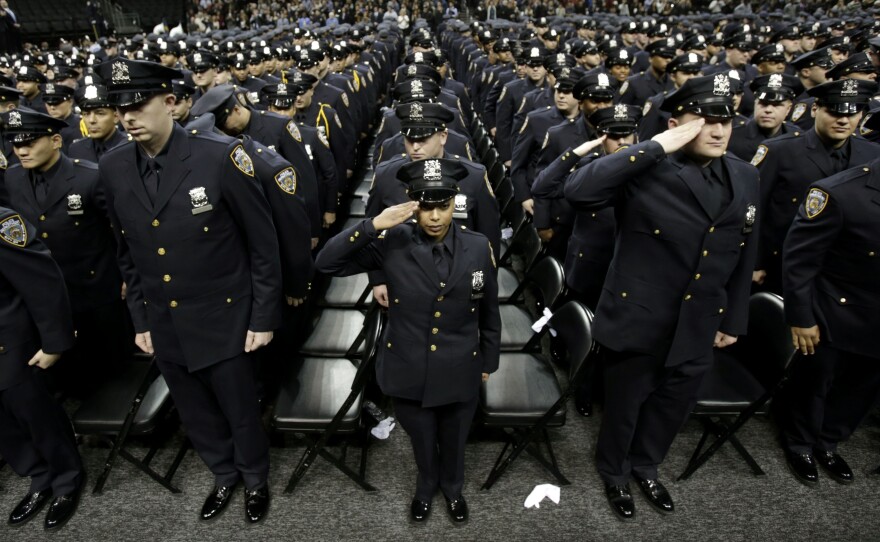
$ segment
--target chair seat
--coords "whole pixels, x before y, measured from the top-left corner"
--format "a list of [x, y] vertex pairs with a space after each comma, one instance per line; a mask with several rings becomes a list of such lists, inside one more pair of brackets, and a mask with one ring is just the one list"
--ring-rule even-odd
[[[336, 307], [354, 307], [362, 297], [364, 291], [369, 288], [369, 279], [367, 273], [360, 273], [360, 274], [343, 277], [335, 277], [330, 280], [328, 287], [324, 295], [323, 304], [327, 306]], [[372, 291], [365, 298], [365, 303], [372, 302]]]
[[[324, 429], [331, 421], [350, 393], [352, 384], [358, 369], [350, 360], [343, 358], [332, 359], [307, 357], [301, 360], [301, 365], [296, 379], [289, 379], [281, 389], [275, 405], [273, 422], [276, 429], [284, 431], [318, 432]], [[361, 392], [344, 417], [337, 432], [355, 432], [359, 426], [359, 414], [364, 400]]]
[[[532, 425], [558, 400], [562, 392], [558, 381], [550, 365], [528, 353], [502, 353], [500, 357], [499, 368], [481, 388], [481, 408], [485, 425], [507, 427]], [[565, 422], [565, 409], [561, 408], [550, 420], [548, 426], [562, 426]]]
[[349, 217], [365, 217], [366, 207], [366, 202], [361, 198], [357, 197], [350, 200], [349, 211]]
[[[139, 388], [150, 366], [150, 362], [133, 361], [128, 363], [126, 369], [103, 386], [94, 394], [83, 402], [72, 418], [75, 431], [80, 434], [115, 434], [121, 430]], [[129, 435], [141, 435], [153, 431], [161, 419], [161, 415], [171, 404], [170, 392], [163, 378], [160, 374], [149, 388], [131, 427]]]
[[[365, 316], [360, 311], [352, 309], [341, 309], [329, 308], [321, 311], [316, 324], [312, 332], [301, 349], [301, 353], [307, 356], [330, 357], [344, 357], [363, 327]], [[359, 354], [363, 352], [363, 341], [355, 352]]]
[[501, 305], [499, 306], [502, 325], [500, 345], [502, 351], [513, 351], [521, 349], [527, 343], [534, 333], [531, 327], [533, 323], [532, 316], [526, 311], [519, 306], [511, 305]]
[[499, 301], [503, 302], [508, 301], [519, 285], [519, 281], [516, 276], [515, 272], [508, 268], [502, 267], [498, 269], [498, 295]]
[[368, 196], [370, 188], [372, 183], [371, 178], [366, 178], [358, 184], [354, 190], [353, 195], [359, 198], [364, 196]]
[[699, 414], [723, 414], [736, 415], [743, 409], [761, 396], [766, 391], [762, 385], [742, 363], [729, 354], [718, 351], [711, 367], [703, 379], [694, 413]]

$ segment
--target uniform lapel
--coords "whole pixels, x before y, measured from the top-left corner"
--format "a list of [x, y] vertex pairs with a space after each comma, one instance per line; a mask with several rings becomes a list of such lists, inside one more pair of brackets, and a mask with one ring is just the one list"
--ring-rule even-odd
[[[741, 184], [738, 180], [738, 176], [734, 174], [734, 170], [731, 166], [731, 162], [726, 155], [721, 158], [724, 167], [727, 173], [727, 177], [731, 186], [732, 192], [732, 196], [728, 206], [724, 209], [722, 211], [715, 222], [719, 223], [726, 219], [730, 213], [737, 209], [740, 209], [739, 200], [741, 199], [743, 190]], [[743, 222], [746, 217], [742, 217]], [[755, 202], [749, 202], [753, 204]]]
[[470, 269], [468, 264], [471, 260], [467, 256], [468, 246], [462, 241], [462, 235], [456, 232], [454, 240], [454, 248], [453, 263], [448, 280], [441, 293], [446, 294], [453, 286], [457, 284], [470, 272], [474, 271], [474, 269]]
[[159, 187], [153, 211], [158, 215], [176, 192], [178, 187], [191, 170], [185, 162], [190, 155], [190, 144], [185, 132], [179, 125], [175, 125], [173, 136], [174, 140], [168, 151], [168, 158], [166, 166], [160, 173]]
[[[422, 269], [429, 278], [432, 284], [439, 285], [440, 280], [434, 263], [431, 243], [421, 240], [417, 240], [410, 252], [417, 265]], [[419, 226], [416, 224], [413, 236], [417, 237], [420, 235], [418, 231]]]
[[704, 183], [706, 182], [698, 166], [680, 156], [676, 155], [672, 161], [679, 169], [677, 174], [691, 192], [700, 205], [706, 215], [711, 219], [711, 211], [706, 201], [701, 197], [704, 191], [699, 189], [698, 183]]
[[819, 140], [814, 128], [809, 130], [805, 136], [807, 140], [806, 145], [807, 151], [806, 156], [819, 170], [823, 174], [819, 178], [827, 177], [835, 173], [831, 159], [823, 144]]
[[120, 169], [127, 172], [135, 171], [135, 174], [130, 176], [130, 180], [123, 184], [127, 184], [145, 209], [152, 213], [154, 208], [146, 191], [143, 181], [140, 177], [136, 156], [138, 151], [137, 144], [134, 144], [122, 154], [123, 159], [126, 163], [125, 167]]
[[49, 183], [49, 192], [44, 205], [40, 210], [45, 213], [51, 208], [61, 199], [67, 196], [70, 188], [70, 181], [74, 176], [73, 166], [70, 160], [66, 156], [62, 155], [59, 159], [58, 169], [55, 174], [53, 179]]

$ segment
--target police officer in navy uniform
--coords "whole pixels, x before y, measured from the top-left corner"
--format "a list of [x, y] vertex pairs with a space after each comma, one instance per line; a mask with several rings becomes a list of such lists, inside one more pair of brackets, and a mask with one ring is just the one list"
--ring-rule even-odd
[[23, 93], [20, 98], [20, 106], [30, 108], [47, 114], [47, 110], [42, 95], [41, 86], [47, 82], [46, 76], [37, 68], [29, 65], [23, 65], [15, 70], [16, 88]]
[[106, 85], [87, 85], [78, 89], [76, 96], [88, 133], [87, 137], [81, 138], [72, 142], [67, 154], [70, 158], [83, 160], [97, 163], [106, 151], [128, 140], [128, 136], [119, 129], [115, 109], [108, 99]]
[[816, 100], [809, 114], [815, 119], [814, 127], [803, 132], [795, 132], [766, 141], [759, 146], [751, 162], [757, 166], [761, 175], [762, 207], [766, 210], [760, 233], [760, 248], [754, 280], [768, 291], [781, 293], [781, 258], [783, 241], [809, 185], [815, 181], [852, 167], [860, 166], [874, 159], [880, 151], [880, 146], [853, 135], [871, 97], [876, 93], [878, 86], [875, 82], [850, 79], [828, 82], [807, 91]]
[[713, 347], [722, 348], [734, 343], [747, 327], [749, 290], [757, 247], [752, 230], [756, 226], [759, 200], [758, 175], [754, 167], [725, 152], [734, 113], [729, 75], [719, 74], [691, 79], [664, 100], [662, 107], [671, 113], [670, 129], [654, 138], [594, 161], [576, 171], [565, 184], [565, 196], [576, 205], [614, 208], [617, 225], [615, 251], [596, 310], [594, 337], [604, 347], [605, 407], [597, 445], [597, 464], [611, 508], [623, 519], [633, 518], [635, 509], [628, 483], [633, 477], [651, 504], [665, 514], [674, 510], [673, 500], [658, 478], [658, 469], [677, 432], [691, 413], [702, 378], [713, 360]]
[[0, 206], [0, 308], [0, 455], [18, 475], [32, 478], [29, 491], [10, 513], [8, 524], [17, 526], [33, 519], [46, 504], [52, 502], [44, 520], [44, 528], [56, 529], [64, 525], [75, 512], [84, 480], [84, 473], [71, 425], [63, 409], [53, 398], [43, 383], [41, 373], [59, 360], [61, 353], [74, 345], [74, 332], [63, 275], [47, 249], [40, 241], [35, 228], [14, 211]]
[[[11, 145], [3, 139], [0, 139], [0, 206], [9, 206], [8, 195], [5, 186], [5, 173], [9, 166], [17, 160]], [[18, 90], [10, 87], [0, 86], [0, 109], [0, 113], [9, 111], [18, 107], [20, 97], [22, 93]], [[0, 81], [1, 86], [5, 82]]]
[[799, 131], [798, 127], [785, 121], [792, 107], [792, 100], [799, 95], [803, 87], [797, 77], [783, 74], [770, 74], [757, 77], [749, 84], [755, 98], [755, 108], [753, 117], [747, 121], [740, 121], [735, 124], [728, 149], [728, 151], [745, 160], [751, 160], [760, 145], [764, 140]]
[[18, 109], [2, 115], [5, 126], [4, 135], [13, 145], [20, 162], [6, 172], [11, 205], [29, 222], [36, 225], [37, 234], [51, 251], [53, 257], [62, 269], [70, 298], [77, 337], [76, 345], [50, 373], [53, 385], [76, 397], [84, 397], [101, 384], [123, 362], [129, 341], [124, 337], [123, 281], [115, 258], [116, 246], [107, 213], [104, 190], [99, 181], [96, 163], [69, 159], [61, 150], [63, 145], [60, 133], [67, 125], [64, 121], [27, 109]]
[[[452, 520], [459, 522], [468, 520], [468, 508], [463, 495], [465, 442], [478, 403], [480, 386], [499, 365], [500, 325], [494, 255], [486, 237], [465, 227], [455, 227], [452, 219], [459, 182], [468, 172], [458, 160], [429, 159], [412, 162], [400, 168], [397, 179], [409, 185], [408, 194], [412, 201], [386, 208], [379, 216], [361, 222], [331, 239], [318, 256], [318, 270], [340, 276], [381, 269], [386, 274], [390, 299], [388, 325], [381, 346], [376, 370], [380, 389], [393, 400], [396, 417], [410, 436], [418, 470], [415, 496], [410, 509], [412, 520], [422, 521], [428, 517], [436, 490], [443, 491]], [[415, 212], [416, 222], [409, 221]]]
[[43, 88], [42, 96], [49, 115], [57, 119], [64, 121], [66, 125], [61, 131], [63, 143], [62, 149], [66, 154], [70, 145], [73, 141], [83, 136], [81, 117], [74, 109], [74, 97], [75, 89], [68, 86], [55, 83], [46, 83]]
[[650, 68], [643, 73], [631, 76], [628, 80], [629, 84], [621, 96], [620, 103], [642, 107], [649, 98], [665, 91], [674, 91], [673, 83], [667, 73], [666, 67], [676, 55], [676, 43], [674, 38], [663, 38], [646, 46], [645, 51], [650, 57]]
[[254, 164], [239, 140], [211, 133], [188, 132], [174, 122], [170, 114], [175, 100], [170, 82], [181, 76], [180, 72], [151, 62], [117, 59], [98, 66], [125, 128], [135, 141], [115, 147], [101, 159], [99, 173], [107, 191], [109, 213], [119, 236], [120, 263], [128, 288], [127, 299], [137, 333], [136, 344], [147, 353], [154, 353], [193, 446], [214, 474], [215, 485], [202, 507], [201, 519], [213, 519], [225, 509], [237, 484], [245, 483], [245, 517], [252, 523], [262, 520], [268, 508], [268, 442], [261, 421], [250, 352], [268, 344], [279, 324], [282, 293], [279, 251], [269, 206], [254, 176]]
[[818, 483], [817, 462], [833, 480], [843, 483], [853, 482], [853, 471], [837, 451], [838, 444], [848, 439], [875, 403], [880, 387], [880, 356], [876, 347], [876, 334], [880, 326], [880, 229], [880, 160], [876, 159], [860, 167], [855, 167], [811, 184], [785, 240], [783, 262], [783, 288], [787, 321], [791, 327], [793, 344], [803, 354], [795, 361], [794, 371], [785, 392], [782, 426], [788, 464], [798, 479], [812, 487]]

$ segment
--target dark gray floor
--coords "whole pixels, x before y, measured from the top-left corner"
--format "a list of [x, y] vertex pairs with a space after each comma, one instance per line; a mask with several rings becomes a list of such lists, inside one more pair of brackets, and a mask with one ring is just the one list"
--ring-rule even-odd
[[[608, 510], [592, 460], [599, 420], [574, 417], [570, 408], [567, 426], [550, 432], [563, 469], [573, 484], [562, 488], [559, 505], [546, 500], [540, 509], [525, 509], [522, 504], [534, 485], [554, 482], [531, 458], [523, 456], [489, 492], [478, 490], [501, 446], [489, 437], [474, 438], [468, 448], [466, 495], [471, 506], [471, 521], [465, 526], [452, 525], [438, 496], [433, 516], [423, 525], [411, 525], [406, 517], [416, 474], [406, 435], [397, 427], [388, 441], [378, 441], [371, 449], [368, 478], [380, 491], [366, 494], [326, 462], [319, 459], [293, 495], [284, 495], [281, 490], [303, 447], [272, 449], [272, 477], [273, 509], [264, 523], [251, 528], [244, 523], [241, 490], [237, 493], [227, 513], [210, 525], [196, 519], [203, 499], [213, 479], [193, 451], [188, 454], [175, 481], [184, 493], [172, 495], [125, 462], [120, 462], [102, 496], [85, 495], [77, 514], [64, 530], [51, 537], [56, 540], [400, 540], [423, 539], [470, 540], [794, 540], [880, 540], [880, 478], [864, 475], [880, 462], [880, 427], [871, 419], [841, 450], [858, 474], [855, 483], [844, 487], [824, 477], [817, 489], [807, 489], [790, 476], [774, 439], [772, 424], [760, 418], [744, 426], [741, 437], [768, 475], [756, 478], [728, 445], [689, 481], [673, 483], [699, 438], [699, 426], [692, 422], [682, 431], [661, 471], [679, 510], [672, 516], [662, 516], [652, 510], [640, 495], [636, 495], [637, 517], [632, 523], [620, 523]], [[27, 483], [5, 468], [0, 473], [0, 511], [7, 513], [27, 489]], [[46, 540], [40, 520], [15, 530], [0, 525], [0, 540]], [[82, 452], [94, 482], [107, 450], [83, 447]], [[171, 449], [158, 458], [160, 467], [170, 462]]]

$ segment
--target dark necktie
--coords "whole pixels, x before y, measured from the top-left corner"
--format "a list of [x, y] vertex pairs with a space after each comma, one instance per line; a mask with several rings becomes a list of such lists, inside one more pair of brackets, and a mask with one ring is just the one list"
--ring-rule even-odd
[[159, 181], [159, 168], [154, 159], [147, 159], [147, 171], [144, 176], [143, 181], [148, 195], [152, 203], [155, 203], [158, 191]]
[[94, 149], [97, 157], [99, 158], [104, 154], [105, 150], [105, 146], [103, 142], [95, 140], [93, 140], [94, 144]]
[[841, 149], [838, 149], [831, 152], [831, 159], [835, 173], [837, 173], [847, 169], [848, 161], [844, 155]]
[[49, 188], [47, 180], [41, 175], [38, 174], [34, 176], [34, 192], [37, 203], [40, 207], [44, 207], [48, 198]]
[[711, 167], [706, 167], [702, 169], [703, 176], [706, 181], [706, 187], [705, 194], [707, 206], [710, 215], [714, 220], [721, 211], [722, 204], [724, 197], [724, 187], [723, 183], [714, 172]]
[[448, 280], [449, 274], [449, 261], [444, 249], [443, 243], [439, 243], [434, 245], [432, 250], [434, 263], [437, 270], [440, 281], [444, 283]]

